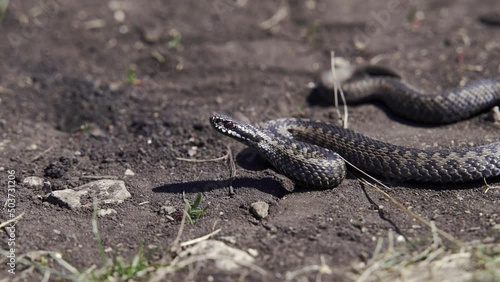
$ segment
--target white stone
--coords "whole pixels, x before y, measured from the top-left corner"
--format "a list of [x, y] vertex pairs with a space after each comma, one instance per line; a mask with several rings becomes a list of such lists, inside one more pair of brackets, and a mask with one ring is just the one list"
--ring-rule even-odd
[[190, 256], [207, 256], [208, 258], [213, 257], [214, 263], [215, 261], [215, 266], [219, 269], [227, 271], [231, 271], [239, 269], [243, 265], [248, 265], [254, 263], [254, 258], [247, 253], [241, 250], [227, 246], [226, 244], [220, 241], [214, 240], [206, 240], [202, 241], [183, 251], [177, 256], [176, 260], [178, 259], [182, 260]]
[[266, 218], [268, 215], [269, 205], [266, 203], [262, 201], [258, 201], [251, 204], [250, 212], [257, 218], [260, 219]]
[[[105, 179], [91, 182], [73, 189], [67, 189], [54, 191], [48, 196], [48, 200], [60, 204], [65, 205], [72, 209], [83, 207], [92, 207], [92, 198], [97, 198], [98, 202], [106, 204], [121, 204], [127, 198], [131, 197], [131, 195], [126, 188], [123, 180], [112, 180]], [[81, 197], [88, 194], [86, 200], [83, 204], [81, 201]]]
[[24, 179], [22, 183], [27, 186], [32, 187], [42, 187], [44, 183], [44, 179], [40, 177], [34, 176], [30, 176], [25, 178]]
[[99, 209], [99, 211], [97, 213], [98, 216], [101, 217], [102, 217], [113, 214], [117, 214], [116, 210], [112, 209]]

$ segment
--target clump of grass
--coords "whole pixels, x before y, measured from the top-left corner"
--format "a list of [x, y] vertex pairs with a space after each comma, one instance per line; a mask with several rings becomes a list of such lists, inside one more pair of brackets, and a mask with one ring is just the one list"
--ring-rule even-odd
[[[110, 259], [105, 253], [104, 249], [98, 229], [97, 220], [97, 201], [94, 199], [94, 208], [92, 216], [92, 230], [98, 251], [101, 259], [102, 267], [98, 268], [95, 264], [86, 270], [80, 270], [62, 258], [62, 253], [51, 251], [32, 251], [19, 256], [17, 260], [18, 264], [26, 266], [27, 270], [16, 270], [16, 274], [20, 274], [19, 279], [13, 279], [13, 281], [24, 281], [22, 277], [27, 276], [35, 277], [31, 270], [35, 269], [43, 276], [43, 281], [52, 281], [51, 278], [58, 280], [62, 279], [65, 281], [87, 281], [91, 282], [96, 281], [135, 281], [147, 279], [159, 266], [151, 266], [143, 251], [143, 243], [140, 241], [138, 251], [130, 261], [125, 261], [122, 256], [117, 255]], [[6, 254], [5, 250], [0, 249], [0, 255]]]
[[194, 225], [205, 212], [208, 209], [209, 205], [207, 205], [203, 208], [200, 209], [200, 205], [202, 200], [202, 194], [198, 193], [193, 203], [191, 204], [188, 199], [184, 198], [184, 201], [186, 205], [186, 209], [185, 211], [186, 219], [191, 223], [189, 224]]
[[94, 237], [101, 259], [103, 266], [100, 270], [92, 271], [90, 276], [82, 280], [97, 281], [116, 281], [114, 280], [127, 281], [130, 279], [136, 279], [144, 276], [148, 272], [149, 264], [143, 253], [143, 245], [142, 240], [139, 244], [139, 249], [130, 262], [125, 261], [121, 256], [117, 255], [111, 260], [106, 256], [98, 229], [97, 220], [97, 214], [98, 206], [97, 201], [95, 198], [93, 204], [92, 226], [92, 230]]
[[[444, 280], [449, 281], [495, 281], [496, 277], [500, 277], [500, 247], [498, 244], [494, 245], [469, 245], [459, 249], [452, 250], [451, 248], [441, 245], [435, 243], [431, 245], [424, 243], [424, 245], [418, 242], [410, 242], [396, 248], [390, 232], [386, 251], [383, 250], [384, 241], [381, 237], [379, 239], [372, 258], [364, 268], [361, 274], [355, 280], [359, 282], [384, 281], [426, 281], [439, 282]], [[438, 236], [433, 233], [433, 237]]]
[[176, 49], [178, 50], [182, 49], [182, 45], [181, 40], [182, 40], [182, 36], [180, 32], [174, 29], [172, 29], [171, 31], [170, 29], [169, 35], [171, 39], [169, 40], [167, 44], [168, 48], [172, 49]]
[[2, 23], [4, 16], [9, 5], [9, 0], [0, 0], [0, 24]]
[[131, 261], [126, 261], [123, 257], [119, 256], [115, 256], [112, 260], [107, 260], [107, 263], [101, 269], [97, 270], [93, 270], [91, 274], [83, 280], [94, 281], [125, 281], [134, 280], [140, 278], [144, 278], [147, 274], [155, 269], [155, 267], [150, 267], [148, 261], [144, 255], [143, 250], [143, 244], [144, 243], [140, 242], [138, 252], [134, 256]]
[[127, 83], [132, 85], [135, 84], [136, 80], [137, 80], [136, 73], [136, 69], [135, 67], [131, 65], [127, 70], [126, 75], [126, 79]]
[[91, 128], [90, 124], [85, 122], [86, 123], [81, 124], [80, 127], [80, 131], [85, 134], [89, 132]]

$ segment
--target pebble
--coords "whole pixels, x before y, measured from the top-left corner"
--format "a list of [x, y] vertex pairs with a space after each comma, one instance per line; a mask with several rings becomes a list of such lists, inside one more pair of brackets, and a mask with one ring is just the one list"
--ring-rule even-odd
[[169, 215], [174, 214], [172, 213], [176, 212], [176, 208], [172, 206], [162, 206], [160, 209], [160, 214], [164, 214]]
[[159, 42], [162, 38], [162, 30], [160, 29], [146, 29], [146, 28], [142, 30], [142, 37], [143, 41], [147, 43], [152, 44]]
[[195, 156], [197, 152], [198, 148], [197, 146], [195, 146], [191, 147], [188, 151], [188, 155], [191, 157]]
[[[120, 204], [124, 202], [124, 200], [131, 197], [130, 192], [126, 189], [125, 182], [121, 180], [116, 180], [104, 179], [102, 180], [93, 181], [73, 189], [67, 189], [54, 191], [48, 195], [47, 199], [49, 202], [74, 209], [84, 207], [92, 207], [92, 200], [95, 196], [99, 202], [105, 204]], [[85, 202], [82, 202], [82, 196], [84, 196]]]
[[122, 23], [125, 19], [125, 15], [124, 11], [120, 10], [118, 10], [114, 12], [114, 18], [117, 22]]
[[248, 250], [247, 248], [247, 252], [253, 257], [257, 257], [259, 253], [258, 252], [256, 249], [249, 248]]
[[490, 112], [491, 114], [491, 118], [494, 122], [495, 123], [500, 123], [500, 111], [499, 106], [495, 106], [495, 108], [494, 106]]
[[109, 208], [111, 209], [100, 209], [97, 213], [98, 216], [101, 217], [102, 217], [113, 214], [117, 214], [117, 211], [113, 209]]
[[251, 204], [250, 212], [258, 219], [262, 219], [267, 217], [268, 215], [269, 205], [266, 203], [262, 201], [258, 201]]
[[244, 251], [234, 248], [228, 246], [224, 243], [220, 241], [212, 240], [206, 240], [198, 243], [186, 249], [179, 253], [177, 257], [181, 260], [183, 260], [189, 257], [202, 257], [207, 255], [212, 256], [218, 257], [218, 259], [214, 261], [215, 267], [221, 270], [226, 271], [235, 271], [240, 270], [241, 266], [248, 265], [252, 265], [255, 260], [251, 255]]
[[44, 179], [40, 177], [34, 176], [25, 177], [22, 183], [27, 186], [30, 187], [35, 188], [42, 187], [44, 184]]
[[83, 26], [85, 30], [92, 30], [99, 29], [105, 27], [106, 23], [104, 20], [100, 19], [96, 19], [94, 20], [90, 20], [86, 22], [84, 22]]
[[135, 174], [132, 170], [128, 169], [126, 169], [124, 173], [125, 176], [134, 176]]

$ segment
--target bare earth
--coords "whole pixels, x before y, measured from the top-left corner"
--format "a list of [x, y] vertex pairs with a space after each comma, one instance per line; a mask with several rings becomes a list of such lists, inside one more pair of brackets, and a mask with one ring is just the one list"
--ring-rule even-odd
[[[101, 263], [91, 227], [92, 208], [71, 209], [47, 201], [46, 194], [53, 191], [77, 187], [94, 180], [88, 176], [123, 179], [132, 196], [120, 205], [101, 204], [101, 208], [113, 208], [118, 213], [98, 218], [100, 234], [110, 256], [119, 253], [128, 259], [135, 254], [142, 240], [146, 249], [159, 248], [161, 254], [170, 249], [181, 224], [176, 216], [172, 221], [161, 212], [164, 205], [183, 210], [182, 192], [192, 201], [198, 192], [203, 192], [203, 202], [211, 205], [197, 224], [185, 226], [181, 242], [221, 229], [215, 238], [241, 250], [256, 249], [255, 264], [268, 272], [266, 278], [247, 268], [246, 281], [283, 281], [286, 272], [320, 264], [321, 256], [332, 271], [322, 281], [345, 281], [355, 277], [357, 266], [370, 259], [378, 238], [387, 238], [390, 229], [410, 242], [430, 242], [430, 229], [402, 211], [381, 194], [359, 183], [352, 175], [335, 189], [319, 191], [303, 189], [290, 193], [269, 166], [242, 145], [221, 135], [210, 127], [208, 118], [212, 112], [226, 113], [255, 122], [284, 117], [305, 117], [337, 122], [333, 108], [308, 104], [311, 83], [318, 82], [320, 72], [330, 67], [330, 50], [355, 64], [373, 63], [397, 70], [408, 82], [434, 93], [474, 80], [500, 76], [500, 28], [478, 21], [479, 16], [499, 8], [498, 0], [480, 1], [259, 1], [146, 1], [53, 0], [49, 1], [12, 1], [0, 28], [0, 145], [1, 203], [7, 198], [7, 171], [16, 170], [16, 214], [25, 214], [16, 227], [16, 255], [36, 250], [59, 251], [67, 261], [82, 270]], [[391, 183], [387, 193], [408, 208], [463, 242], [498, 243], [500, 189], [477, 183], [446, 186]], [[384, 141], [421, 148], [459, 146], [488, 143], [500, 139], [500, 129], [485, 114], [453, 125], [426, 127], [401, 122], [379, 105], [368, 104], [349, 108], [349, 127]], [[230, 169], [226, 161], [195, 163], [177, 160], [178, 157], [204, 159], [220, 157], [227, 153], [227, 144], [231, 148], [237, 163], [232, 195], [229, 190]], [[241, 276], [206, 266], [196, 271], [194, 280], [204, 281], [209, 274], [217, 281], [233, 281]], [[259, 221], [248, 210], [256, 200], [270, 204], [268, 217]], [[20, 183], [28, 176], [38, 176], [51, 183], [43, 188], [31, 188]], [[191, 271], [185, 268], [169, 278], [181, 282]], [[126, 81], [127, 72], [136, 74], [133, 84]], [[316, 271], [303, 275], [309, 282], [315, 279]], [[123, 176], [126, 169], [132, 170], [136, 175]], [[8, 217], [5, 209], [0, 217], [4, 222]], [[2, 239], [2, 248], [7, 250], [7, 239]], [[123, 10], [124, 19], [113, 10]], [[0, 270], [6, 274], [7, 268], [3, 262]], [[489, 182], [493, 187], [499, 179]]]

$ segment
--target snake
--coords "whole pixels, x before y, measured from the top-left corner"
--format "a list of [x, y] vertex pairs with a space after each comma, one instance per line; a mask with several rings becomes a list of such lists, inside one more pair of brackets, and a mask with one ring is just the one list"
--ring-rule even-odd
[[[500, 105], [500, 79], [485, 79], [471, 82], [461, 87], [435, 94], [420, 90], [401, 79], [398, 74], [382, 67], [366, 66], [356, 70], [348, 70], [350, 76], [341, 80], [341, 86], [348, 104], [359, 104], [377, 100], [383, 102], [391, 112], [405, 119], [421, 123], [434, 125], [447, 124], [464, 120]], [[334, 81], [332, 79], [331, 72], [325, 72], [322, 76], [322, 84], [328, 88], [333, 88]], [[332, 92], [322, 91], [328, 97], [323, 97], [325, 100], [332, 97]], [[357, 77], [369, 72], [369, 76]]]
[[[253, 124], [239, 120], [228, 115], [215, 113], [210, 116], [210, 123], [217, 131], [238, 141], [253, 149], [279, 171], [295, 182], [305, 186], [325, 189], [338, 186], [346, 176], [348, 166], [353, 166], [367, 173], [402, 182], [420, 182], [448, 184], [481, 180], [500, 176], [500, 141], [473, 147], [438, 148], [422, 149], [397, 145], [371, 138], [361, 133], [327, 122], [301, 118], [284, 118], [272, 120], [261, 124]], [[381, 99], [399, 115], [426, 122], [437, 123], [447, 123], [467, 118], [496, 105], [500, 105], [500, 80], [483, 80], [469, 84], [464, 87], [434, 95], [425, 94], [400, 79], [382, 76], [380, 77], [366, 78], [346, 84], [342, 86], [347, 95], [352, 95], [353, 100]]]

